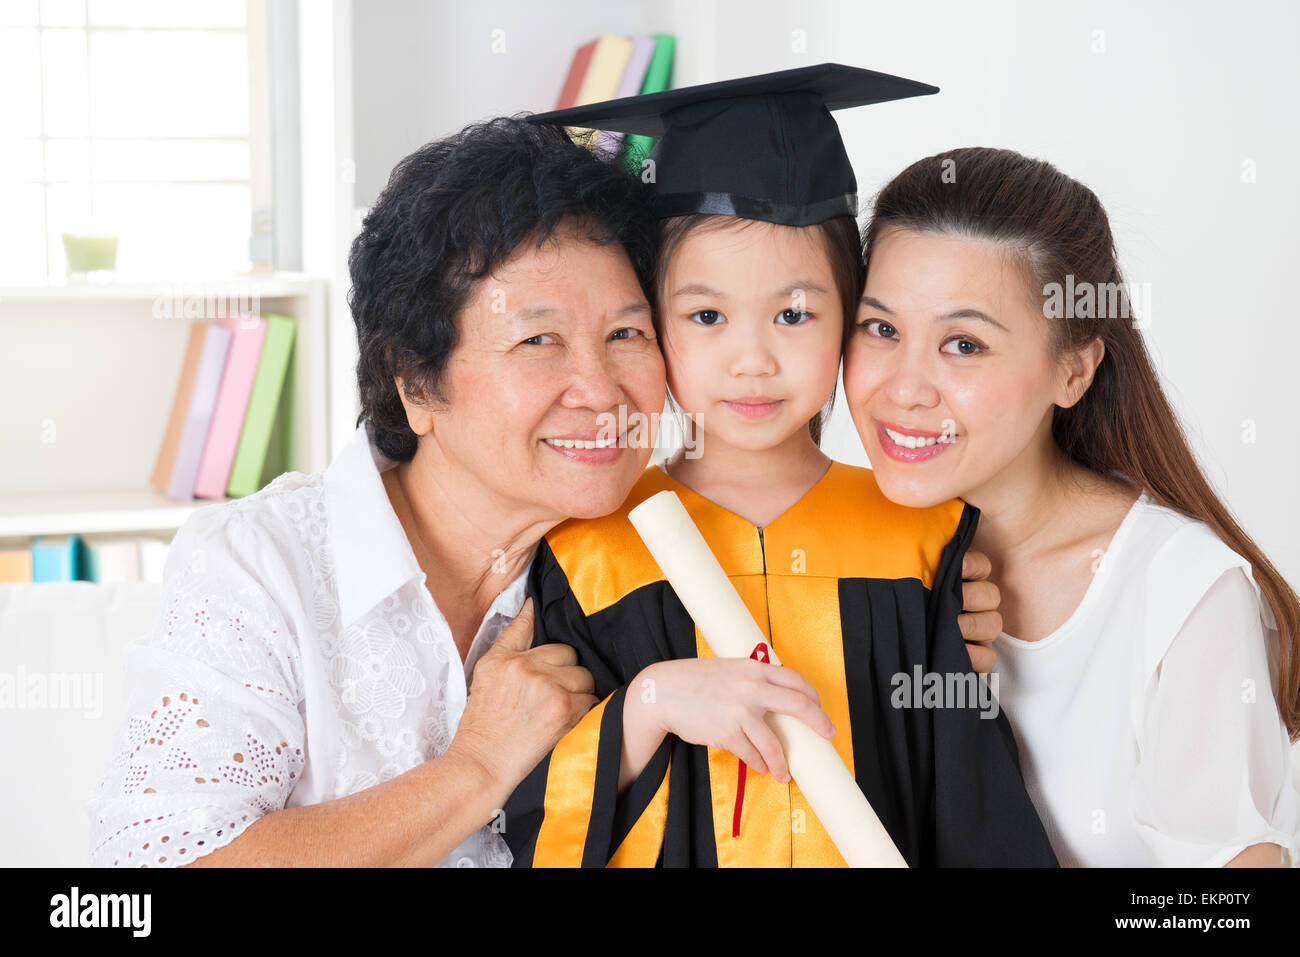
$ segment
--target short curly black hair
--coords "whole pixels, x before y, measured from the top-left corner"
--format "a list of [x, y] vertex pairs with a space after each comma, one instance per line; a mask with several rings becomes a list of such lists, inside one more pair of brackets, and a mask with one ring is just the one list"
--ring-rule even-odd
[[509, 260], [522, 242], [535, 241], [540, 248], [565, 221], [577, 224], [592, 242], [621, 244], [651, 304], [657, 225], [648, 210], [640, 180], [617, 163], [601, 161], [558, 126], [530, 124], [523, 113], [471, 125], [449, 137], [427, 144], [398, 163], [352, 245], [348, 261], [352, 284], [348, 300], [356, 327], [360, 354], [357, 369], [361, 408], [357, 424], [368, 419], [376, 447], [392, 461], [409, 461], [415, 454], [418, 438], [410, 429], [394, 378], [401, 376], [407, 396], [416, 401], [443, 401], [439, 382], [459, 339], [456, 317], [467, 304], [475, 283]]

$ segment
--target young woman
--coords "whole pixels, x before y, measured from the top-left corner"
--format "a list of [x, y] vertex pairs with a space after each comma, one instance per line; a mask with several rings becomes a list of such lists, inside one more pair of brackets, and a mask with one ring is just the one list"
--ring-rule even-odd
[[[1008, 727], [975, 675], [959, 628], [961, 563], [978, 515], [958, 500], [913, 510], [886, 501], [867, 470], [832, 462], [818, 447], [821, 414], [834, 392], [845, 335], [861, 290], [862, 269], [851, 171], [834, 121], [815, 90], [788, 91], [780, 74], [770, 88], [717, 99], [717, 89], [673, 91], [651, 201], [663, 227], [654, 299], [670, 392], [695, 429], [688, 447], [702, 451], [647, 470], [620, 511], [600, 519], [564, 523], [541, 546], [530, 583], [537, 605], [536, 640], [571, 644], [594, 678], [599, 703], [521, 785], [505, 809], [504, 834], [519, 865], [822, 866], [845, 863], [788, 773], [779, 743], [763, 718], [768, 711], [794, 715], [831, 739], [908, 864], [1056, 864], [1024, 787]], [[626, 518], [631, 508], [665, 488], [676, 492], [768, 640], [754, 649], [756, 661], [716, 659]], [[900, 685], [934, 675], [964, 678], [970, 697], [917, 707], [923, 689], [900, 695]], [[837, 67], [827, 84], [876, 83], [879, 75]], [[608, 454], [595, 434], [571, 454]], [[565, 112], [563, 121], [598, 127], [602, 117]], [[786, 667], [762, 663], [769, 643]]]
[[1289, 738], [1300, 732], [1300, 601], [1207, 483], [1159, 383], [1123, 285], [1107, 215], [1093, 192], [1046, 163], [1003, 150], [969, 148], [933, 156], [907, 168], [880, 193], [864, 241], [868, 278], [845, 358], [845, 394], [882, 491], [895, 502], [922, 508], [960, 496], [982, 513], [973, 547], [990, 554], [1001, 593], [1005, 632], [995, 641], [999, 698], [1015, 729], [1027, 784], [1062, 865], [1277, 865], [1295, 851], [1296, 797], [1290, 778]]

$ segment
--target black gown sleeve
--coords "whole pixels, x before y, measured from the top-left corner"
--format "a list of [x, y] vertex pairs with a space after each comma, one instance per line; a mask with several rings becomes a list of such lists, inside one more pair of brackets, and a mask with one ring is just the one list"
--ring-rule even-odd
[[976, 695], [967, 695], [966, 707], [954, 707], [952, 700], [933, 710], [934, 842], [936, 866], [1059, 866], [1040, 819], [1025, 789], [1014, 735], [1004, 712], [989, 705], [996, 703], [982, 677], [975, 675], [956, 619], [962, 610], [962, 559], [974, 537], [980, 511], [966, 503], [955, 536], [944, 549], [931, 592], [927, 618], [929, 670], [941, 675], [965, 676], [967, 689], [976, 681], [986, 686]]
[[[598, 702], [517, 787], [506, 804], [503, 836], [513, 855], [515, 867], [550, 866], [653, 866], [659, 858], [666, 812], [671, 739], [668, 735], [642, 772], [620, 799], [618, 785], [622, 751], [623, 705], [626, 695], [643, 693], [629, 684], [635, 677], [613, 646], [609, 629], [593, 629], [546, 540], [540, 542], [527, 585], [535, 607], [534, 646], [561, 641], [577, 650], [578, 663], [592, 672]], [[622, 636], [635, 645], [639, 636]]]

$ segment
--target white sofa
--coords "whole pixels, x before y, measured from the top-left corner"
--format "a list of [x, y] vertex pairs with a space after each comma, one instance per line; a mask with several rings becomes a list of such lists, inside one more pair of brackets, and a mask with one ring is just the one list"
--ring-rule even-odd
[[[10, 682], [0, 695], [12, 693], [19, 678], [25, 686], [13, 702], [0, 697], [0, 772], [6, 785], [0, 793], [0, 866], [83, 866], [87, 864], [89, 823], [83, 806], [103, 766], [122, 716], [123, 654], [126, 643], [150, 634], [161, 593], [160, 584], [101, 585], [77, 582], [0, 586], [0, 680]], [[1300, 748], [1293, 749], [1297, 784], [1300, 788]]]
[[0, 866], [85, 866], [88, 862], [89, 822], [83, 806], [103, 767], [122, 716], [123, 664], [125, 644], [151, 633], [162, 586], [156, 583], [105, 585], [83, 582], [0, 585], [0, 680], [9, 682], [0, 695], [17, 694], [13, 701], [0, 699], [0, 772], [6, 784], [0, 797]]

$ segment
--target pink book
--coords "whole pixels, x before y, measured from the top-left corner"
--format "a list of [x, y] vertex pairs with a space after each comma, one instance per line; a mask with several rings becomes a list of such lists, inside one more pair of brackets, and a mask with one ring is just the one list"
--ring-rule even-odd
[[224, 498], [266, 334], [267, 324], [263, 317], [239, 315], [220, 318], [217, 323], [231, 332], [232, 337], [217, 399], [197, 473], [194, 489], [194, 497]]

